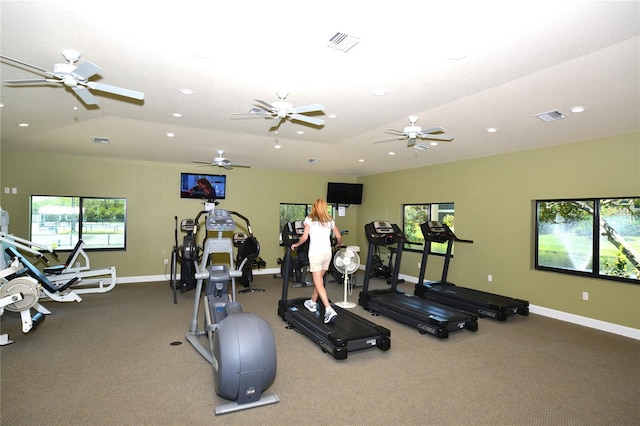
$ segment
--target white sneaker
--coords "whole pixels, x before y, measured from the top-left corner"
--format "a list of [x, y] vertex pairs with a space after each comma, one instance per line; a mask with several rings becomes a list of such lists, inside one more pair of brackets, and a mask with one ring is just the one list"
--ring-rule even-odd
[[310, 299], [306, 300], [305, 299], [304, 305], [310, 312], [315, 313], [317, 309], [316, 304], [316, 302], [314, 302]]
[[326, 324], [333, 323], [337, 317], [337, 313], [335, 311], [332, 307], [329, 307], [325, 309], [324, 323]]

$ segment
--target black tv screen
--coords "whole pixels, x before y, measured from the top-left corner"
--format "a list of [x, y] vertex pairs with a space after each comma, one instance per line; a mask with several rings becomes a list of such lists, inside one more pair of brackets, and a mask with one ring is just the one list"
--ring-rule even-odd
[[326, 200], [328, 204], [342, 204], [346, 205], [355, 204], [362, 204], [363, 184], [353, 183], [346, 183], [328, 182]]
[[181, 173], [181, 186], [180, 193], [182, 198], [217, 200], [225, 199], [226, 195], [226, 175], [197, 174], [191, 173]]

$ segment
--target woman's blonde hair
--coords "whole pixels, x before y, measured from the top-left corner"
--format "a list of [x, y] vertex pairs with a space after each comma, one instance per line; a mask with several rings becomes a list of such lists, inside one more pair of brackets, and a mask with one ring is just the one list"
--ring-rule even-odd
[[328, 212], [328, 207], [326, 201], [322, 199], [316, 199], [314, 202], [309, 216], [312, 220], [320, 223], [325, 224], [329, 223], [332, 219]]

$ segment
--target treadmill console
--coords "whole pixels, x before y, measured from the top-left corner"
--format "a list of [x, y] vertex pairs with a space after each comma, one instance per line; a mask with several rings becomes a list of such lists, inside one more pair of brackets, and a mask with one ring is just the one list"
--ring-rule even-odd
[[206, 220], [206, 231], [234, 231], [236, 227], [235, 223], [229, 211], [221, 209], [216, 209], [209, 211]]
[[449, 226], [445, 224], [441, 223], [437, 221], [428, 221], [421, 224], [420, 226], [424, 237], [428, 240], [439, 243], [444, 243], [448, 241], [456, 241], [460, 242], [473, 243], [473, 240], [467, 240], [461, 239], [457, 237]]
[[369, 243], [379, 245], [390, 245], [405, 241], [405, 238], [403, 233], [398, 226], [387, 221], [375, 221], [365, 225], [365, 231]]
[[428, 221], [420, 225], [424, 237], [429, 240], [434, 242], [443, 243], [447, 241], [452, 238], [452, 233], [450, 229], [447, 225], [443, 224], [438, 221]]

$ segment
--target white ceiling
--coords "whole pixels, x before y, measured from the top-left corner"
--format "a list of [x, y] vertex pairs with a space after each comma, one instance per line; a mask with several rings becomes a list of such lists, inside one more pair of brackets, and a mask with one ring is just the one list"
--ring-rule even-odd
[[[94, 92], [100, 100], [99, 108], [86, 107], [62, 86], [0, 87], [2, 151], [24, 150], [179, 163], [192, 167], [191, 159], [212, 160], [221, 148], [226, 158], [258, 168], [359, 176], [640, 131], [639, 1], [470, 2], [434, 1], [355, 2], [328, 0], [318, 2], [245, 0], [226, 4], [211, 1], [102, 2], [85, 1], [1, 1], [1, 54], [50, 70], [63, 59], [60, 53], [65, 48], [83, 52], [79, 63], [90, 61], [102, 67], [99, 82], [145, 92], [144, 102]], [[282, 124], [277, 134], [269, 129], [271, 119], [238, 117], [231, 114], [248, 112], [256, 98], [271, 102], [278, 100], [275, 92], [289, 92], [287, 100], [296, 106], [318, 103], [325, 105], [323, 128], [289, 121]], [[422, 128], [441, 126], [456, 139], [421, 152], [407, 147], [405, 140], [374, 144], [374, 140], [387, 136], [385, 128], [404, 129], [409, 115], [416, 115]], [[3, 60], [0, 67], [2, 80], [40, 77], [31, 71]], [[346, 53], [326, 47], [337, 31], [359, 38], [359, 43]], [[567, 119], [546, 123], [534, 116], [554, 109], [567, 115]], [[447, 53], [461, 45], [468, 55], [460, 60], [448, 60]], [[110, 138], [109, 146], [91, 143], [93, 136]], [[577, 115], [569, 110], [579, 104], [587, 110]], [[389, 93], [377, 98], [372, 93], [382, 87]], [[181, 95], [180, 88], [193, 89], [194, 95]], [[498, 127], [497, 133], [487, 133], [487, 127]], [[283, 148], [274, 148], [277, 139]]]

